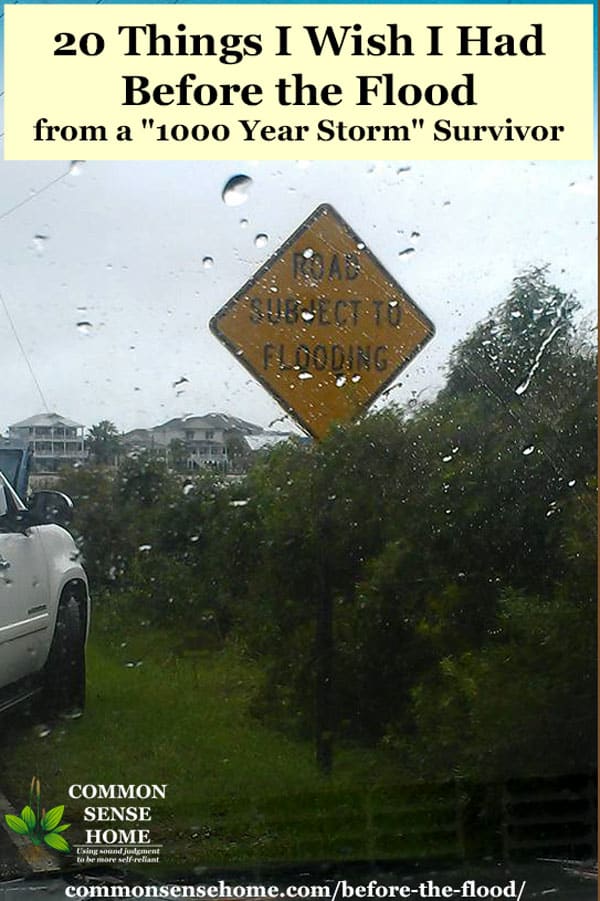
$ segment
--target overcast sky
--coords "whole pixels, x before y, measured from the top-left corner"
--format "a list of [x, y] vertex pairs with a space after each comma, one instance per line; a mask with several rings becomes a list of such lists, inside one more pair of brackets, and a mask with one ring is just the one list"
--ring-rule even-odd
[[[450, 348], [509, 291], [512, 278], [526, 266], [551, 263], [551, 278], [559, 287], [575, 292], [589, 313], [596, 308], [596, 210], [593, 162], [431, 162], [351, 163], [338, 160], [324, 163], [181, 162], [85, 163], [73, 168], [67, 163], [0, 163], [0, 290], [22, 346], [0, 305], [1, 371], [0, 432], [12, 423], [48, 408], [89, 426], [103, 418], [112, 419], [121, 430], [152, 425], [177, 415], [222, 411], [266, 424], [281, 414], [280, 408], [208, 331], [208, 320], [277, 248], [319, 203], [330, 202], [436, 325], [436, 336], [399, 379], [403, 384], [387, 397], [405, 401], [413, 391], [439, 386]], [[233, 208], [222, 201], [222, 189], [228, 178], [242, 172], [253, 178], [246, 202]], [[215, 260], [211, 269], [202, 264], [206, 256]], [[44, 395], [41, 399], [30, 366]]]

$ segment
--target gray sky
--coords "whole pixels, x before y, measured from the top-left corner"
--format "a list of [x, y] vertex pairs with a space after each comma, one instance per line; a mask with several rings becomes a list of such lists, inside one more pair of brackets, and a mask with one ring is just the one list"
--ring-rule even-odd
[[[402, 402], [414, 391], [439, 386], [450, 348], [509, 291], [512, 278], [526, 266], [551, 262], [551, 279], [561, 288], [575, 291], [588, 313], [596, 309], [596, 206], [593, 162], [387, 162], [186, 162], [84, 163], [69, 174], [69, 163], [0, 163], [0, 290], [49, 408], [88, 425], [108, 417], [122, 430], [148, 426], [183, 414], [225, 411], [266, 425], [282, 411], [208, 331], [208, 320], [277, 248], [320, 202], [331, 202], [434, 323], [438, 334], [400, 377], [402, 386], [388, 396]], [[45, 409], [21, 349], [0, 306], [1, 372], [0, 428]], [[228, 178], [242, 172], [254, 180], [246, 202], [236, 207], [225, 205], [220, 194]], [[268, 234], [265, 246], [255, 246], [256, 234]], [[215, 261], [211, 269], [202, 264], [207, 255]], [[403, 257], [398, 254], [411, 245], [416, 251]], [[92, 324], [88, 330], [76, 327], [83, 320]], [[182, 375], [190, 381], [173, 388]]]

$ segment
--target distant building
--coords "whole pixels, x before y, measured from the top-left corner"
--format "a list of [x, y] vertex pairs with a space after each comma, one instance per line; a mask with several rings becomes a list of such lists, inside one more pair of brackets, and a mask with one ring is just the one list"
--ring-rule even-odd
[[[224, 471], [240, 471], [255, 448], [249, 443], [252, 438], [264, 448], [264, 439], [278, 433], [268, 433], [256, 424], [223, 413], [210, 413], [202, 416], [193, 415], [181, 418], [175, 418], [149, 429], [136, 429], [124, 434], [121, 439], [122, 447], [129, 451], [141, 450], [162, 453], [173, 462], [189, 470], [197, 470], [207, 466]], [[280, 434], [279, 440], [284, 440], [289, 436]]]
[[21, 440], [32, 448], [35, 469], [39, 472], [54, 472], [64, 466], [82, 463], [86, 460], [84, 437], [84, 426], [55, 413], [43, 413], [9, 426], [9, 439]]

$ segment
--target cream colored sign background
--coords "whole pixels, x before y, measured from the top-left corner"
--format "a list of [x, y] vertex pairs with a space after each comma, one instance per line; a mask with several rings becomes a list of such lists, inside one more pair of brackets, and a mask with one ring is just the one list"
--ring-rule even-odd
[[[593, 151], [592, 7], [575, 5], [414, 6], [388, 5], [280, 5], [114, 6], [52, 5], [7, 5], [5, 19], [5, 159], [254, 159], [394, 159], [405, 157], [427, 159], [591, 159]], [[118, 26], [155, 23], [159, 32], [174, 36], [181, 22], [187, 34], [213, 34], [217, 44], [224, 34], [261, 34], [262, 53], [228, 66], [209, 56], [124, 56], [128, 45]], [[260, 84], [263, 93], [260, 105], [248, 106], [236, 99], [234, 106], [156, 105], [124, 106], [124, 75], [142, 75], [150, 80], [150, 89], [159, 84], [176, 85], [187, 72], [197, 76], [190, 84]], [[328, 52], [316, 56], [303, 26], [362, 26], [355, 34], [387, 33], [390, 22], [412, 38], [413, 56], [351, 56], [348, 37], [339, 58]], [[391, 74], [395, 93], [404, 84], [453, 86], [465, 82], [465, 73], [473, 73], [475, 105], [384, 105], [383, 86], [370, 105], [358, 106], [358, 76]], [[499, 34], [511, 34], [518, 42], [537, 22], [542, 24], [544, 56], [459, 56], [459, 26], [491, 25], [491, 47]], [[336, 106], [280, 105], [275, 85], [279, 79], [292, 80], [295, 72], [319, 88], [334, 82], [342, 88], [342, 102]], [[507, 119], [530, 130], [525, 140], [493, 140], [487, 131], [480, 141], [433, 141], [435, 122], [448, 119], [452, 125], [504, 126]], [[318, 140], [321, 119], [352, 126], [408, 125], [408, 140], [358, 140]], [[71, 32], [78, 43], [81, 36], [93, 31], [103, 36], [106, 48], [98, 55], [55, 56], [55, 34]], [[159, 140], [161, 124], [167, 136], [174, 125], [212, 129], [217, 123], [230, 129], [227, 141]], [[49, 126], [72, 127], [65, 135], [79, 134], [76, 140], [35, 140], [34, 123], [43, 117]], [[558, 141], [531, 139], [534, 126], [564, 126]], [[277, 56], [277, 26], [289, 25], [289, 57]], [[429, 57], [429, 26], [441, 26], [440, 47], [444, 56]], [[104, 126], [107, 141], [80, 140], [82, 126]], [[260, 121], [253, 134], [270, 125], [263, 138], [249, 139], [239, 120]], [[132, 140], [116, 141], [118, 126], [129, 125]], [[302, 140], [267, 139], [267, 136], [300, 136]], [[144, 128], [141, 120], [153, 120], [153, 126]]]

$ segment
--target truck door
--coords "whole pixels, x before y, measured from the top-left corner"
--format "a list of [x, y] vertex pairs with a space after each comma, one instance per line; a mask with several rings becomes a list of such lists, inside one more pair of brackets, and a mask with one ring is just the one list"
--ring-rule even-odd
[[15, 514], [22, 505], [0, 476], [0, 688], [35, 672], [43, 666], [49, 620], [49, 603], [47, 566], [38, 526], [24, 531], [17, 526]]

